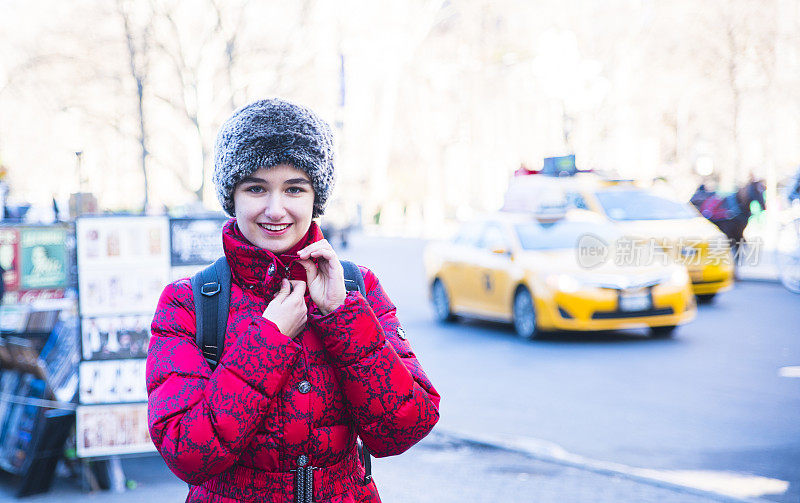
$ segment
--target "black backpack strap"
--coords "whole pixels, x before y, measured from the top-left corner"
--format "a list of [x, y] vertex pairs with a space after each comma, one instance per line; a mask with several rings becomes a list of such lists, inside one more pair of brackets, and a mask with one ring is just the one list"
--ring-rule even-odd
[[191, 279], [196, 319], [196, 342], [212, 370], [216, 368], [224, 349], [224, 341], [230, 301], [231, 272], [224, 255], [212, 264], [195, 274]]
[[345, 286], [347, 291], [360, 291], [366, 300], [366, 290], [363, 276], [358, 266], [352, 262], [344, 260], [340, 260], [341, 263], [344, 270], [344, 278]]
[[[359, 291], [366, 300], [367, 295], [363, 276], [357, 265], [352, 262], [344, 260], [340, 260], [344, 271], [344, 276], [345, 286], [347, 291]], [[365, 469], [365, 474], [362, 484], [366, 485], [372, 480], [371, 470], [371, 454], [368, 448], [362, 441], [358, 446], [359, 457]]]

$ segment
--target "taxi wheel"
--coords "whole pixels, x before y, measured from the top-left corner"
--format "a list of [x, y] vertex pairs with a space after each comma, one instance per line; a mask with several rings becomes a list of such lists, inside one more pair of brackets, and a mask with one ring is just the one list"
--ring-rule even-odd
[[651, 338], [668, 338], [672, 337], [677, 327], [678, 326], [662, 326], [658, 327], [651, 327]]
[[442, 322], [453, 321], [455, 317], [451, 310], [449, 296], [443, 283], [437, 278], [432, 285], [432, 301], [435, 314], [437, 321]]
[[519, 336], [526, 339], [535, 338], [539, 335], [536, 325], [536, 314], [532, 296], [527, 288], [521, 288], [515, 293], [513, 308], [513, 324], [516, 331]]
[[716, 293], [712, 293], [714, 294], [700, 294], [696, 295], [697, 303], [702, 304], [707, 304], [712, 302], [716, 295]]

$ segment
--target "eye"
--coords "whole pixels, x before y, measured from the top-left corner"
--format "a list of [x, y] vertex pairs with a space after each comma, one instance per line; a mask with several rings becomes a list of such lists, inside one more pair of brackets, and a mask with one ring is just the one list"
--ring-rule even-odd
[[254, 185], [247, 187], [244, 189], [246, 192], [255, 193], [261, 193], [264, 191], [263, 187], [262, 187], [258, 185]]
[[303, 187], [297, 186], [293, 186], [288, 188], [287, 187], [287, 192], [291, 194], [299, 194], [307, 191]]

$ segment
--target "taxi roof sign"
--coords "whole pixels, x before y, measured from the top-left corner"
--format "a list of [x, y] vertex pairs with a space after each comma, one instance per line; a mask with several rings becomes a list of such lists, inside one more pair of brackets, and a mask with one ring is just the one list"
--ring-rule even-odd
[[576, 166], [575, 155], [570, 155], [544, 158], [543, 167], [541, 171], [543, 175], [559, 177], [560, 176], [570, 176], [575, 175], [578, 171]]
[[524, 177], [527, 175], [542, 175], [555, 178], [564, 177], [573, 177], [582, 173], [590, 173], [594, 170], [583, 170], [578, 168], [576, 164], [576, 158], [574, 154], [569, 155], [544, 158], [542, 167], [538, 169], [530, 169], [523, 163], [514, 173], [515, 177]]

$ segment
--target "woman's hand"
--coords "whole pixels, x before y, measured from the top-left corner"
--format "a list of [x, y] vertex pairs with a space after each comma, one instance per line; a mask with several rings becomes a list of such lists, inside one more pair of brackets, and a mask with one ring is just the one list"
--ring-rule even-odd
[[317, 306], [322, 314], [326, 315], [333, 311], [343, 304], [346, 296], [346, 291], [344, 283], [344, 272], [336, 254], [328, 241], [324, 239], [313, 243], [297, 252], [300, 258], [299, 262], [306, 270], [308, 289], [311, 298]]
[[279, 291], [268, 305], [263, 314], [264, 318], [274, 323], [283, 334], [293, 339], [303, 330], [307, 320], [307, 308], [304, 300], [304, 296], [306, 285], [303, 281], [290, 281], [284, 278], [281, 283], [281, 287]]

